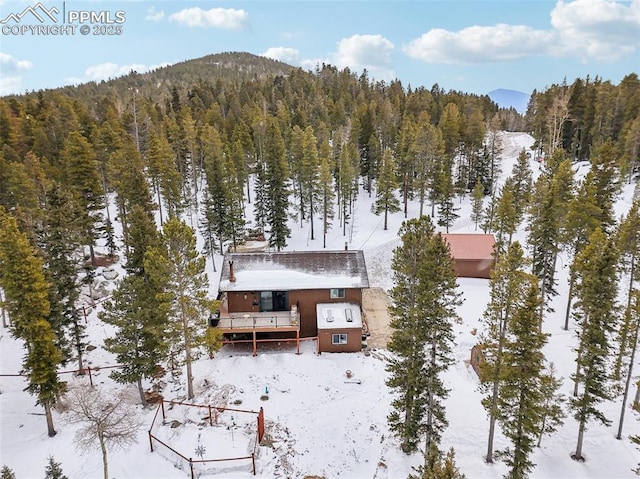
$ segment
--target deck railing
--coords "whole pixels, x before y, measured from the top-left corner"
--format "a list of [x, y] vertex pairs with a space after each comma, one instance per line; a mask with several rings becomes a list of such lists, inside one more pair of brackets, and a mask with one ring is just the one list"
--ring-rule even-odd
[[300, 318], [299, 313], [293, 314], [287, 311], [280, 313], [275, 312], [251, 313], [232, 313], [227, 317], [221, 317], [218, 322], [217, 327], [224, 329], [249, 329], [272, 328], [294, 328], [299, 326], [300, 322]]

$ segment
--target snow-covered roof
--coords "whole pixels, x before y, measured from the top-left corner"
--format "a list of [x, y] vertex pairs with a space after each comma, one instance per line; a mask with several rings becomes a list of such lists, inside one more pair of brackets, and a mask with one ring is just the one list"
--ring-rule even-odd
[[493, 234], [442, 234], [443, 238], [447, 241], [450, 247], [452, 258], [459, 260], [493, 260], [493, 251], [495, 240]]
[[[341, 250], [337, 251], [258, 252], [242, 253], [226, 253], [221, 271], [219, 290], [223, 292], [230, 291], [304, 290], [309, 289], [352, 288], [369, 288], [369, 281], [363, 252], [359, 250]], [[230, 262], [233, 262], [233, 270], [235, 281], [230, 281]]]
[[316, 307], [317, 325], [318, 329], [333, 329], [356, 328], [362, 328], [362, 321], [360, 308], [357, 304], [349, 303], [319, 303]]

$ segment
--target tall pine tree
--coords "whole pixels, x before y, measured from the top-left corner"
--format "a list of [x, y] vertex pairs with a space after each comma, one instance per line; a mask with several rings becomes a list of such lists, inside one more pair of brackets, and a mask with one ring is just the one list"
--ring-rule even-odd
[[399, 233], [402, 243], [394, 252], [392, 267], [394, 274], [394, 286], [390, 293], [392, 304], [389, 309], [393, 331], [389, 348], [394, 354], [386, 369], [392, 374], [386, 383], [399, 394], [392, 404], [394, 409], [388, 417], [390, 427], [400, 439], [402, 449], [406, 454], [415, 451], [422, 436], [425, 443], [424, 453], [426, 466], [430, 447], [439, 444], [442, 431], [447, 425], [443, 401], [449, 395], [441, 376], [453, 362], [452, 351], [453, 342], [452, 323], [456, 315], [455, 308], [460, 303], [454, 267], [448, 245], [440, 234], [436, 234], [429, 217], [425, 216], [403, 222]]
[[163, 227], [162, 244], [146, 251], [144, 264], [145, 269], [153, 283], [161, 290], [157, 297], [167, 309], [169, 319], [170, 347], [173, 353], [172, 361], [180, 364], [179, 358], [184, 357], [187, 375], [187, 395], [189, 400], [194, 397], [192, 366], [195, 357], [196, 347], [201, 343], [208, 325], [208, 318], [215, 308], [216, 302], [207, 297], [208, 283], [205, 267], [205, 258], [200, 255], [196, 248], [196, 239], [192, 228], [175, 218], [171, 218]]
[[582, 390], [571, 399], [570, 404], [578, 425], [578, 436], [576, 449], [572, 456], [575, 460], [584, 461], [582, 450], [585, 431], [588, 423], [594, 420], [607, 425], [611, 423], [597, 406], [602, 402], [613, 398], [609, 382], [608, 362], [612, 346], [612, 334], [616, 329], [618, 320], [616, 311], [617, 281], [617, 265], [619, 256], [613, 243], [599, 227], [589, 238], [588, 243], [575, 259], [574, 268], [576, 276], [576, 290], [577, 302], [574, 314], [578, 323], [577, 371], [572, 377], [577, 386], [582, 386]]
[[527, 286], [530, 282], [531, 275], [525, 272], [526, 261], [520, 244], [516, 241], [511, 244], [505, 253], [498, 258], [496, 267], [491, 274], [490, 285], [490, 300], [482, 318], [486, 328], [482, 334], [480, 344], [483, 357], [480, 367], [481, 390], [487, 394], [482, 402], [489, 415], [489, 435], [485, 460], [489, 463], [493, 463], [494, 455], [493, 445], [495, 430], [495, 425], [499, 412], [498, 403], [504, 368], [504, 350], [510, 329], [510, 323], [513, 315], [524, 302]]
[[47, 319], [50, 309], [48, 298], [49, 285], [47, 284], [43, 270], [43, 262], [29, 242], [27, 236], [18, 229], [16, 220], [0, 206], [0, 283], [5, 295], [3, 306], [8, 311], [13, 323], [12, 335], [25, 341], [26, 352], [23, 362], [23, 371], [28, 379], [27, 391], [37, 397], [37, 404], [44, 406], [49, 437], [53, 437], [56, 433], [53, 423], [52, 407], [65, 385], [59, 381], [57, 369], [63, 358], [62, 354], [56, 345], [56, 335]]
[[[497, 420], [501, 424], [503, 433], [512, 445], [497, 453], [498, 457], [502, 458], [509, 468], [509, 472], [505, 477], [509, 479], [527, 479], [534, 466], [531, 457], [537, 441], [545, 429], [545, 419], [553, 403], [547, 403], [547, 397], [543, 394], [549, 392], [544, 386], [554, 383], [552, 378], [546, 378], [544, 354], [542, 350], [547, 341], [547, 336], [539, 331], [538, 311], [540, 299], [536, 278], [531, 276], [526, 284], [522, 302], [513, 313], [509, 326], [509, 333], [505, 341], [502, 359], [501, 385], [499, 391], [497, 405]], [[552, 399], [555, 395], [552, 390], [550, 395]]]
[[287, 223], [288, 219], [289, 195], [289, 185], [286, 164], [283, 138], [276, 117], [267, 117], [266, 136], [264, 148], [264, 182], [266, 201], [266, 222], [269, 227], [269, 246], [274, 248], [278, 251], [285, 247], [291, 232]]
[[387, 148], [383, 154], [380, 172], [376, 187], [376, 201], [374, 207], [374, 213], [377, 215], [384, 212], [384, 230], [388, 230], [388, 214], [395, 212], [400, 211], [399, 199], [397, 198], [396, 193], [398, 186], [395, 169], [395, 163], [391, 149]]

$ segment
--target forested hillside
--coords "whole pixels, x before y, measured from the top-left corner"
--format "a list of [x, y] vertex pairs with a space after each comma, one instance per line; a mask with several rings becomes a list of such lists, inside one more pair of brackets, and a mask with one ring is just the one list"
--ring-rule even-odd
[[[617, 86], [601, 78], [566, 81], [532, 95], [526, 115], [498, 108], [488, 97], [449, 91], [436, 84], [429, 89], [375, 81], [326, 64], [311, 72], [246, 54], [221, 54], [115, 80], [0, 99], [0, 285], [5, 299], [3, 320], [26, 345], [24, 365], [29, 391], [46, 410], [49, 435], [56, 434], [50, 410], [65, 387], [56, 370], [72, 361], [81, 370], [87, 341], [78, 305], [82, 284], [92, 284], [94, 268], [120, 258], [128, 274], [105, 307], [101, 319], [121, 332], [104, 346], [128, 367], [115, 375], [116, 381], [137, 385], [144, 404], [143, 380], [156, 374], [158, 362], [186, 362], [189, 399], [193, 397], [190, 368], [192, 348], [219, 348], [219, 337], [201, 326], [217, 304], [207, 297], [203, 258], [197, 250], [194, 232], [182, 220], [186, 218], [205, 240], [204, 254], [213, 256], [243, 243], [248, 238], [265, 237], [273, 251], [287, 249], [291, 218], [309, 227], [310, 240], [324, 238], [331, 228], [347, 236], [358, 195], [369, 195], [387, 230], [389, 215], [406, 215], [409, 201], [418, 202], [420, 216], [430, 215], [439, 231], [449, 231], [459, 219], [459, 198], [470, 196], [474, 226], [496, 236], [505, 284], [527, 284], [530, 289], [513, 291], [514, 302], [527, 304], [536, 314], [521, 318], [524, 338], [528, 326], [542, 324], [557, 293], [557, 260], [561, 250], [570, 256], [571, 270], [565, 329], [573, 310], [582, 332], [575, 377], [576, 395], [571, 404], [582, 431], [592, 421], [601, 420], [597, 404], [613, 397], [604, 363], [614, 361], [617, 386], [630, 393], [633, 358], [638, 339], [638, 227], [638, 199], [623, 219], [615, 216], [613, 205], [623, 185], [637, 182], [640, 171], [640, 78], [630, 73]], [[534, 183], [524, 149], [506, 182], [499, 183], [502, 150], [500, 131], [528, 131], [534, 136], [541, 173]], [[492, 348], [502, 351], [504, 337], [483, 338], [488, 354], [485, 387], [502, 380], [499, 358], [491, 357]], [[514, 315], [508, 300], [487, 314], [488, 329], [501, 329], [502, 313]], [[496, 391], [486, 412], [511, 428], [511, 419], [497, 414], [500, 398]], [[512, 236], [526, 222], [527, 243], [522, 250]], [[590, 170], [582, 179], [574, 176], [576, 162], [589, 162]], [[618, 313], [618, 291], [628, 299]], [[582, 461], [580, 441], [575, 458]]]

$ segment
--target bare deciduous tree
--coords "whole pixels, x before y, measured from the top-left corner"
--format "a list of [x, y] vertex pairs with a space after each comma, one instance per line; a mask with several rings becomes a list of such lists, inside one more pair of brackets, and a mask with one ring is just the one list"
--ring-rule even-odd
[[123, 449], [135, 442], [138, 431], [142, 424], [138, 418], [135, 408], [123, 394], [107, 397], [101, 392], [88, 386], [72, 388], [68, 394], [68, 402], [69, 411], [66, 419], [69, 424], [76, 424], [80, 426], [76, 432], [74, 440], [77, 449], [82, 453], [86, 452], [97, 447], [101, 450], [103, 462], [103, 473], [104, 479], [108, 479], [107, 448], [118, 447]]

